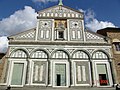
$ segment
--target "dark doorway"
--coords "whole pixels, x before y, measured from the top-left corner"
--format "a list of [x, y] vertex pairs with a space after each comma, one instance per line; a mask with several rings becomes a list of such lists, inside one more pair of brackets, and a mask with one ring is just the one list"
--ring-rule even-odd
[[100, 85], [104, 85], [102, 86], [107, 85], [108, 85], [108, 81], [106, 75], [107, 74], [99, 74], [99, 77]]
[[61, 86], [60, 82], [61, 84], [61, 75], [59, 74], [57, 74], [57, 86]]

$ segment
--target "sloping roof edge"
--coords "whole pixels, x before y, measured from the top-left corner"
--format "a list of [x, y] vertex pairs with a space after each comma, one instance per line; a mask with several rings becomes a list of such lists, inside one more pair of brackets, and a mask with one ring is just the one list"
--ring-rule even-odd
[[[62, 7], [72, 10], [78, 13], [83, 14], [83, 12], [81, 12], [78, 10], [76, 10], [70, 7], [63, 5], [62, 6]], [[38, 14], [43, 11], [56, 7], [60, 6], [58, 5], [54, 5], [56, 6], [49, 7], [45, 9], [38, 11], [37, 12]]]
[[116, 28], [108, 27], [103, 29], [97, 30], [97, 33], [102, 35], [107, 36], [107, 32], [120, 32], [120, 28]]
[[28, 32], [34, 30], [36, 30], [36, 26], [35, 28], [33, 28], [26, 30], [22, 32], [19, 32], [19, 33], [6, 37], [9, 39], [18, 35], [23, 33]]

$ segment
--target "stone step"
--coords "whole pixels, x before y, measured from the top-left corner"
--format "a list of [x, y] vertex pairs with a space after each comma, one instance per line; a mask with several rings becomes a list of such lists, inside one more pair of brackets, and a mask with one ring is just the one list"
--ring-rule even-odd
[[[13, 87], [9, 90], [115, 90], [115, 87], [71, 87], [67, 88], [59, 87], [60, 88], [56, 87], [58, 88], [49, 87], [45, 87], [33, 86], [25, 86], [23, 87], [19, 88], [21, 87], [17, 88], [19, 87], [14, 88], [16, 87], [13, 88]], [[8, 88], [5, 86], [0, 86], [0, 90], [5, 90]]]

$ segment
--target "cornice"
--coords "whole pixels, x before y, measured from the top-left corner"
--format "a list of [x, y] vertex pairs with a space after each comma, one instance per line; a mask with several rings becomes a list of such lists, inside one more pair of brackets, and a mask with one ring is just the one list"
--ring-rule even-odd
[[68, 41], [70, 42], [66, 41], [62, 42], [64, 41], [51, 41], [53, 42], [49, 41], [10, 41], [9, 44], [12, 45], [12, 44], [17, 45], [80, 45], [89, 46], [87, 45], [93, 46], [97, 46], [95, 45], [100, 46], [102, 45], [107, 46], [111, 46], [111, 44], [107, 43], [102, 43], [104, 42], [99, 43], [93, 42], [87, 42], [79, 41], [81, 42], [73, 41]]

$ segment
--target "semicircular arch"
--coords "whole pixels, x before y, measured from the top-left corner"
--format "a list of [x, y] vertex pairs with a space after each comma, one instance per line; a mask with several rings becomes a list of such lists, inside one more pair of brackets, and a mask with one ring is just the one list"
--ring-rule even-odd
[[89, 59], [90, 57], [90, 55], [88, 51], [84, 50], [75, 50], [72, 54], [72, 58], [79, 58], [83, 59], [81, 58], [85, 59]]
[[23, 48], [18, 48], [14, 50], [10, 53], [10, 57], [14, 57], [25, 58], [29, 57], [29, 55], [27, 51], [28, 50], [26, 50]]
[[31, 58], [49, 58], [49, 55], [47, 51], [43, 49], [36, 49], [32, 51], [30, 55]]
[[66, 58], [70, 58], [70, 56], [67, 50], [59, 49], [55, 50], [54, 50], [51, 55], [51, 58], [62, 58], [60, 59], [64, 58], [62, 59]]
[[92, 55], [92, 58], [95, 59], [109, 59], [110, 57], [110, 56], [106, 51], [102, 50], [95, 50]]

